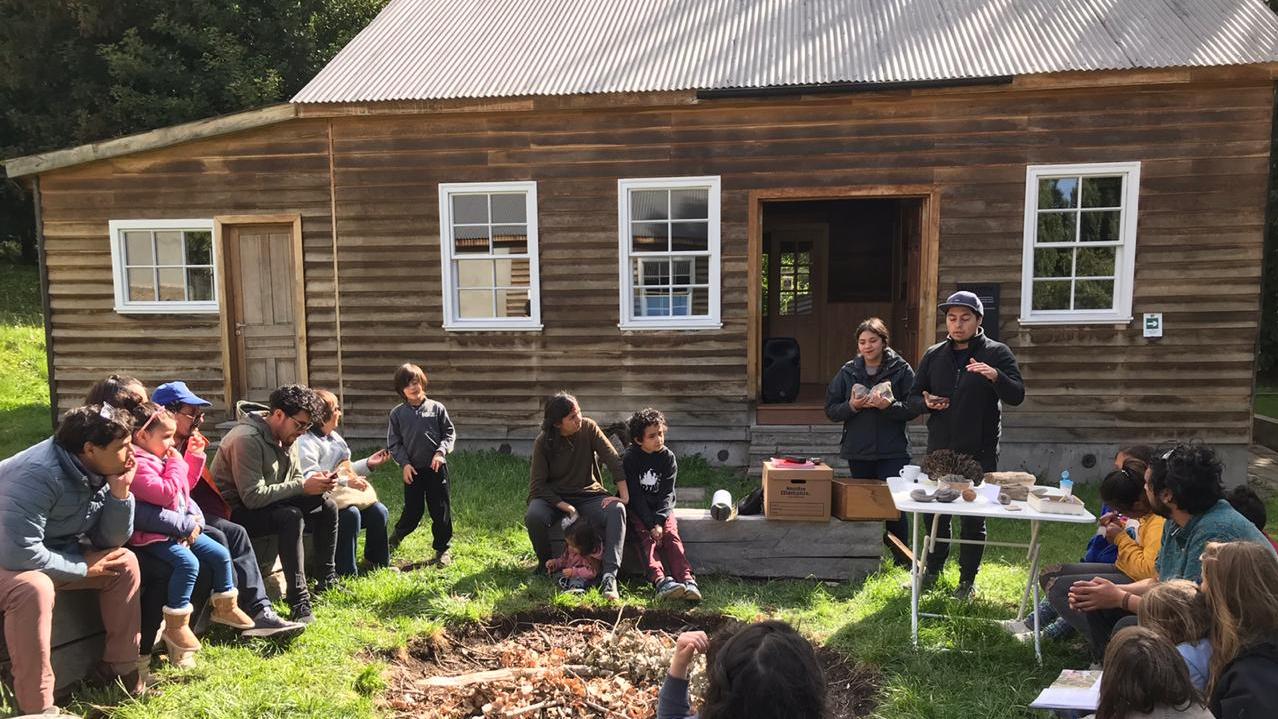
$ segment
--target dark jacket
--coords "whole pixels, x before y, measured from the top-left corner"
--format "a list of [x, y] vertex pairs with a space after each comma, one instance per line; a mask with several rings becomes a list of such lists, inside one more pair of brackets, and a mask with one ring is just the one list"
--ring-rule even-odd
[[[906, 399], [914, 383], [915, 375], [909, 364], [889, 347], [885, 351], [879, 370], [873, 378], [867, 374], [863, 357], [859, 356], [845, 364], [831, 381], [827, 391], [825, 411], [830, 420], [843, 422], [843, 433], [840, 442], [840, 457], [849, 460], [872, 460], [910, 458], [910, 448], [905, 424], [920, 413], [906, 404]], [[884, 381], [891, 381], [895, 401], [885, 410], [870, 408], [854, 411], [849, 403], [852, 386], [862, 384], [868, 389]]]
[[1250, 646], [1241, 650], [1236, 658], [1225, 667], [1215, 686], [1208, 707], [1217, 719], [1267, 719], [1278, 717], [1278, 640]]
[[947, 449], [969, 455], [981, 462], [986, 471], [992, 471], [998, 454], [1001, 431], [1001, 402], [1015, 407], [1024, 401], [1025, 387], [1015, 358], [1008, 346], [988, 338], [981, 329], [968, 345], [972, 359], [985, 363], [999, 371], [994, 382], [956, 365], [952, 343], [949, 339], [930, 347], [923, 356], [907, 403], [918, 413], [928, 412], [923, 396], [924, 392], [950, 399], [950, 405], [946, 410], [931, 413], [928, 419], [928, 451]]

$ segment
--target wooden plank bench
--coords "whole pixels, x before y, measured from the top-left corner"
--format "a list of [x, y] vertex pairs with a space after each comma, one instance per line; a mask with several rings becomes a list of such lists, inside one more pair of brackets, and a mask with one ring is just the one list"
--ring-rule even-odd
[[[99, 594], [95, 590], [58, 591], [54, 607], [51, 641], [51, 661], [55, 676], [55, 693], [59, 694], [86, 677], [101, 658], [105, 639], [98, 600]], [[5, 683], [11, 687], [11, 659], [0, 635], [0, 671], [3, 675]]]

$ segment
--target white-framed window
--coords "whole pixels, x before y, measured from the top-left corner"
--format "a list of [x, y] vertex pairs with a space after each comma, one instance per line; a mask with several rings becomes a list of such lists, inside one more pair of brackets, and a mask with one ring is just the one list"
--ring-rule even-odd
[[1027, 167], [1022, 290], [1020, 324], [1130, 323], [1131, 318], [1140, 172], [1140, 162], [1118, 162], [1069, 165], [1036, 165]]
[[122, 313], [218, 313], [212, 219], [189, 219], [185, 220], [110, 220], [109, 226], [116, 311]]
[[620, 325], [622, 330], [667, 329], [716, 329], [722, 326], [720, 317], [720, 177], [711, 176], [647, 179], [622, 179], [618, 181]]
[[534, 181], [490, 183], [443, 183], [439, 184], [441, 255], [443, 286], [444, 330], [541, 330], [539, 299], [537, 189]]

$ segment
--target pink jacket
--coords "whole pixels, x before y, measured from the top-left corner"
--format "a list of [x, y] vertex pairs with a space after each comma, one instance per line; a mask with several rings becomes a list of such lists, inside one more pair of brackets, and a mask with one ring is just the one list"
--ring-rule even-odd
[[589, 582], [595, 579], [600, 568], [603, 548], [601, 543], [594, 553], [588, 556], [584, 556], [566, 547], [562, 556], [551, 560], [549, 568], [551, 572], [560, 572], [564, 577], [571, 578], [575, 577]]
[[[206, 459], [204, 454], [188, 453], [185, 458], [179, 455], [166, 458], [160, 458], [134, 444], [134, 455], [138, 466], [130, 489], [136, 501], [195, 516], [202, 526], [205, 521], [198, 505], [190, 499], [190, 489], [200, 478]], [[160, 533], [135, 531], [128, 544], [138, 546], [177, 539]]]

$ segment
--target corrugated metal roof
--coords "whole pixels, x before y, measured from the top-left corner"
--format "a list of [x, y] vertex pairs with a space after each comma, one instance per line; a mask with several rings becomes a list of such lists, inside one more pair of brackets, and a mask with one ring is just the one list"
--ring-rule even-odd
[[877, 83], [961, 79], [1067, 71], [1251, 64], [1278, 61], [1278, 19], [1261, 0], [394, 0], [292, 100], [301, 103], [350, 102], [740, 88], [854, 82]]

